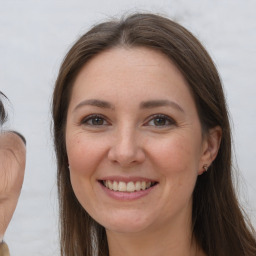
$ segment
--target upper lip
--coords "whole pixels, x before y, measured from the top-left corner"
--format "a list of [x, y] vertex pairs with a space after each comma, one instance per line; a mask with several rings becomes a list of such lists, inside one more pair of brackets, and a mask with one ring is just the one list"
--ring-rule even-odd
[[157, 182], [157, 180], [156, 179], [146, 178], [147, 177], [133, 176], [128, 177], [122, 176], [104, 176], [106, 177], [101, 177], [101, 178], [97, 180], [102, 181], [107, 181], [105, 180], [112, 181], [120, 181], [125, 182], [127, 183], [131, 181], [133, 182], [140, 181], [153, 182]]

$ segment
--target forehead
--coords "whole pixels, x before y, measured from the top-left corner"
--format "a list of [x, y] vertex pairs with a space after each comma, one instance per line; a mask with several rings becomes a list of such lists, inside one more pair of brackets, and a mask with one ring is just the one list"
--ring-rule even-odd
[[130, 48], [126, 47], [117, 47], [104, 51], [97, 55], [87, 62], [79, 73], [76, 80], [77, 80], [81, 77], [88, 75], [90, 72], [90, 75], [111, 74], [108, 72], [121, 72], [120, 75], [127, 73], [132, 70], [135, 74], [146, 71], [146, 69], [151, 72], [157, 71], [158, 72], [162, 71], [162, 73], [171, 71], [182, 79], [184, 79], [180, 72], [168, 57], [161, 52], [150, 48], [144, 47], [134, 47]]
[[99, 54], [86, 63], [79, 73], [75, 80], [71, 99], [78, 101], [87, 98], [103, 97], [113, 99], [113, 94], [116, 99], [124, 99], [129, 98], [135, 101], [145, 97], [149, 101], [153, 97], [172, 97], [173, 99], [186, 98], [193, 104], [192, 96], [189, 89], [189, 85], [177, 67], [173, 64], [171, 60], [162, 53], [158, 51], [144, 47], [126, 48], [119, 47], [105, 51]]

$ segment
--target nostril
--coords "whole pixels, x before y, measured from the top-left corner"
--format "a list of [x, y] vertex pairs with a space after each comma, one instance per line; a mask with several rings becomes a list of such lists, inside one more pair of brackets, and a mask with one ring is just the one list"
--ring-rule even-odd
[[144, 161], [145, 157], [145, 155], [142, 149], [138, 147], [133, 147], [126, 148], [114, 147], [110, 149], [108, 153], [108, 158], [111, 162], [115, 164], [119, 164], [121, 166], [128, 166], [136, 164], [141, 163]]

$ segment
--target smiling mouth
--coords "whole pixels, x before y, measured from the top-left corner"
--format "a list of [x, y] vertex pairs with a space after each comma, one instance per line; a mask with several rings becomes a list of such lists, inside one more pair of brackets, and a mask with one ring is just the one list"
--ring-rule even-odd
[[103, 181], [100, 181], [103, 186], [113, 191], [120, 192], [133, 192], [146, 190], [156, 185], [157, 183], [158, 182], [141, 181], [137, 181], [135, 182], [131, 181], [127, 182], [121, 181], [101, 180]]

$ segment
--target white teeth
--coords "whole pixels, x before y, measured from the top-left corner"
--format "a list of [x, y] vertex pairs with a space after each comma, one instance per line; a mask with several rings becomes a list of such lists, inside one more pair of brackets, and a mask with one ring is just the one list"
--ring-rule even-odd
[[141, 189], [141, 182], [137, 181], [135, 186], [136, 188], [135, 187], [136, 191], [142, 190]]
[[126, 188], [128, 192], [134, 192], [135, 191], [135, 187], [134, 182], [128, 182]]
[[115, 180], [113, 183], [113, 189], [114, 191], [118, 191], [118, 184]]
[[118, 186], [118, 190], [122, 192], [125, 192], [126, 190], [126, 183], [124, 182], [119, 182]]
[[150, 188], [153, 183], [152, 182], [140, 181], [136, 181], [135, 183], [131, 181], [127, 183], [122, 181], [115, 181], [105, 180], [107, 181], [103, 181], [104, 186], [111, 190], [115, 191], [126, 192], [133, 192], [142, 190], [146, 190], [146, 189]]
[[108, 184], [107, 187], [112, 190], [113, 190], [113, 185], [111, 181], [108, 181], [107, 184]]

